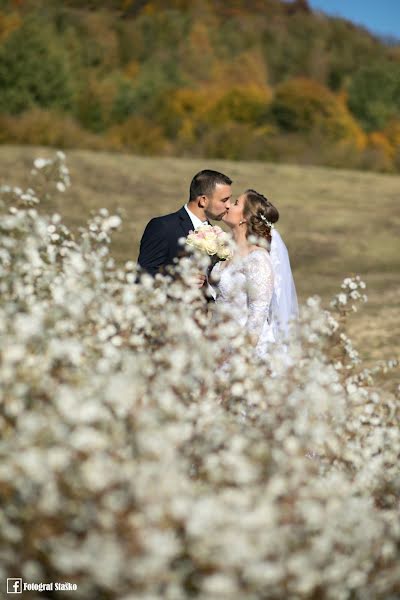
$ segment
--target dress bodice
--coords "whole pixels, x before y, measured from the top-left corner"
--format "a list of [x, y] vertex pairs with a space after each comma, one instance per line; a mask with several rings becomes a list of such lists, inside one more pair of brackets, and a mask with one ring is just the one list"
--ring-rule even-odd
[[266, 351], [268, 343], [274, 340], [269, 321], [270, 306], [274, 288], [274, 275], [271, 260], [267, 250], [259, 248], [242, 257], [236, 257], [228, 262], [218, 262], [214, 267], [211, 274], [211, 282], [216, 291], [216, 303], [237, 323], [248, 331], [257, 340], [256, 347], [257, 354], [263, 356]]

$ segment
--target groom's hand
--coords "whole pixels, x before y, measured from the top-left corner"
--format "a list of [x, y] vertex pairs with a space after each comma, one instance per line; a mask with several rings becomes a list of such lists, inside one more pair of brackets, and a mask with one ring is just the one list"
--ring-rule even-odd
[[195, 281], [198, 288], [202, 288], [206, 281], [206, 275], [202, 274], [203, 273], [198, 273], [195, 277]]

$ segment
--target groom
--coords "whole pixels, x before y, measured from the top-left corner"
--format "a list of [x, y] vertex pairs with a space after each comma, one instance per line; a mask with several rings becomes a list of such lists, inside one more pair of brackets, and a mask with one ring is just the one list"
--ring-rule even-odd
[[229, 209], [232, 192], [231, 188], [232, 180], [227, 176], [214, 170], [202, 170], [193, 177], [190, 187], [189, 201], [181, 208], [177, 212], [151, 219], [146, 227], [141, 240], [138, 262], [143, 269], [153, 276], [165, 267], [173, 263], [175, 258], [179, 258], [183, 248], [178, 243], [179, 238], [187, 236], [190, 230], [208, 223], [209, 219], [220, 221]]

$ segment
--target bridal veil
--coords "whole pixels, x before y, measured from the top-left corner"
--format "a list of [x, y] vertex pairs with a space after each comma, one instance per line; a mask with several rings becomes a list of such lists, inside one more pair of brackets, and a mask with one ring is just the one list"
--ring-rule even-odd
[[274, 336], [276, 340], [287, 337], [290, 321], [298, 317], [298, 305], [297, 296], [288, 253], [287, 249], [278, 231], [274, 228], [272, 232], [271, 252], [270, 254], [273, 267], [275, 280], [274, 289], [270, 310], [271, 321], [274, 332]]

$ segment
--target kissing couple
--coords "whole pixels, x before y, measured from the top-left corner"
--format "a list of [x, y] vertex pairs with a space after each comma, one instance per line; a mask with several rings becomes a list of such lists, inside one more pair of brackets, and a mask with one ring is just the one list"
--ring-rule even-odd
[[154, 276], [165, 267], [174, 263], [183, 252], [179, 239], [188, 236], [190, 232], [213, 221], [221, 221], [231, 229], [234, 251], [230, 260], [216, 262], [208, 277], [199, 274], [197, 281], [198, 287], [207, 286], [208, 292], [223, 311], [228, 313], [233, 320], [250, 334], [258, 356], [265, 356], [269, 344], [282, 340], [287, 335], [289, 322], [298, 316], [297, 297], [287, 249], [275, 226], [279, 218], [279, 211], [264, 195], [252, 189], [247, 190], [234, 200], [232, 194], [232, 180], [227, 176], [214, 170], [203, 170], [196, 174], [191, 181], [188, 202], [175, 213], [153, 218], [147, 225], [141, 239], [138, 263], [143, 270]]

